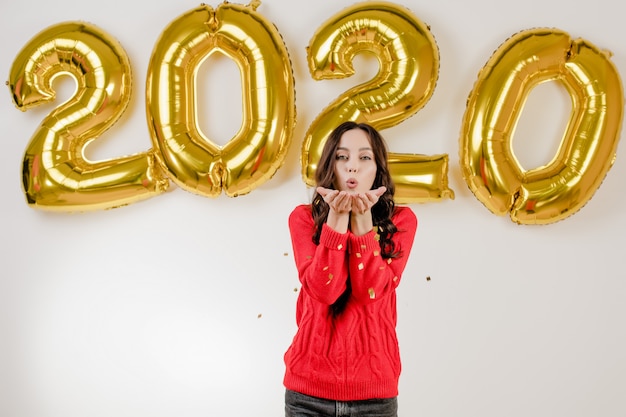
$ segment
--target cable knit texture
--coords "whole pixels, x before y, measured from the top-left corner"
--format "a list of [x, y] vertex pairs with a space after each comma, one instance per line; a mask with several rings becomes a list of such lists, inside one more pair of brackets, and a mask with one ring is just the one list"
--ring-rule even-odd
[[[315, 226], [312, 218], [310, 205], [300, 205], [294, 209], [289, 218], [289, 224], [296, 265], [302, 287], [296, 304], [296, 321], [299, 329], [284, 357], [286, 366], [284, 385], [288, 389], [312, 396], [341, 401], [351, 401], [376, 398], [389, 398], [397, 396], [401, 365], [396, 330], [396, 290], [410, 253], [417, 226], [416, 216], [409, 207], [397, 207], [392, 220], [398, 230], [393, 239], [402, 256], [392, 259], [382, 259], [376, 233], [372, 231], [362, 236], [356, 236], [349, 231], [343, 235], [324, 225], [318, 246], [311, 241]], [[347, 288], [349, 279], [352, 292], [345, 310], [334, 318], [328, 309]]]

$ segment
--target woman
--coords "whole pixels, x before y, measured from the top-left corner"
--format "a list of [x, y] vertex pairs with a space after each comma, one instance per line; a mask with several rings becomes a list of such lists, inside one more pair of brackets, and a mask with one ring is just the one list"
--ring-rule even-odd
[[364, 123], [346, 122], [336, 128], [327, 139], [316, 172], [316, 190], [311, 204], [297, 206], [288, 218], [296, 265], [302, 287], [297, 301], [296, 316], [298, 330], [285, 356], [285, 413], [287, 417], [355, 415], [362, 416], [397, 416], [398, 383], [401, 367], [396, 331], [396, 289], [409, 256], [417, 227], [416, 215], [407, 207], [397, 207], [394, 202], [394, 187], [388, 168], [386, 144], [377, 130]]

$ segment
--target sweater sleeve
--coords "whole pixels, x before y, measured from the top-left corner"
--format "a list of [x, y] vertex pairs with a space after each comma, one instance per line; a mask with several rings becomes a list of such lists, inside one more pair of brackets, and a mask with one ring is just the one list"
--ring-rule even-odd
[[397, 288], [411, 251], [417, 227], [417, 219], [413, 211], [407, 207], [398, 207], [394, 216], [393, 221], [397, 228], [397, 232], [393, 236], [395, 247], [401, 254], [396, 258], [383, 259], [380, 253], [380, 245], [377, 239], [376, 233], [372, 231], [362, 236], [350, 235], [348, 247], [349, 270], [353, 297], [360, 303], [371, 303], [383, 298]]
[[315, 227], [309, 205], [300, 205], [293, 210], [289, 218], [289, 227], [296, 266], [303, 291], [307, 292], [311, 297], [322, 303], [332, 305], [347, 288], [348, 266], [347, 261], [348, 233], [341, 234], [324, 224], [320, 236], [320, 244], [316, 245], [312, 240]]

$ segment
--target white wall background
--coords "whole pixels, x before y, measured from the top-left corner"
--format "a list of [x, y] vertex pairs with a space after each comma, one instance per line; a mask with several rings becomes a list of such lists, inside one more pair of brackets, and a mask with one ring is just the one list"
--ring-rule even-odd
[[[294, 314], [298, 286], [287, 226], [287, 215], [296, 204], [308, 202], [310, 193], [300, 177], [300, 143], [310, 122], [334, 97], [372, 75], [372, 61], [358, 60], [359, 73], [351, 80], [314, 82], [307, 72], [305, 47], [318, 26], [353, 0], [315, 1], [265, 0], [257, 10], [277, 26], [289, 50], [295, 74], [298, 123], [287, 160], [271, 180], [244, 197], [209, 199], [175, 188], [163, 195], [122, 208], [78, 214], [49, 213], [27, 207], [21, 188], [21, 162], [27, 142], [52, 105], [23, 113], [14, 108], [7, 88], [0, 97], [1, 164], [0, 415], [8, 417], [120, 417], [279, 416], [283, 414], [282, 356], [295, 331]], [[612, 0], [438, 1], [404, 0], [404, 4], [431, 27], [440, 51], [441, 67], [435, 95], [422, 111], [401, 125], [384, 131], [393, 151], [430, 154], [447, 153], [450, 157], [449, 181], [457, 199], [412, 206], [420, 221], [414, 249], [399, 290], [399, 334], [404, 364], [400, 387], [401, 416], [509, 416], [623, 417], [626, 413], [626, 216], [626, 152], [623, 144], [602, 186], [582, 210], [563, 221], [545, 226], [522, 226], [492, 214], [469, 192], [458, 167], [458, 138], [465, 102], [479, 71], [494, 50], [513, 33], [533, 27], [556, 27], [611, 51], [622, 77], [626, 72], [626, 32], [622, 5]], [[154, 43], [167, 23], [200, 3], [191, 2], [39, 0], [24, 2], [2, 0], [0, 19], [0, 71], [7, 80], [11, 63], [22, 46], [42, 28], [70, 19], [92, 22], [119, 40], [131, 58], [134, 82], [132, 103], [120, 122], [88, 150], [91, 159], [105, 159], [151, 148], [145, 117], [144, 87], [148, 63]], [[532, 92], [515, 139], [515, 152], [530, 167], [549, 161], [569, 114], [568, 99], [549, 85]], [[239, 127], [241, 96], [236, 66], [223, 58], [206, 70], [203, 80], [213, 93], [202, 99], [211, 112], [204, 124], [207, 134], [224, 144]], [[70, 81], [59, 83], [60, 95], [72, 93]]]

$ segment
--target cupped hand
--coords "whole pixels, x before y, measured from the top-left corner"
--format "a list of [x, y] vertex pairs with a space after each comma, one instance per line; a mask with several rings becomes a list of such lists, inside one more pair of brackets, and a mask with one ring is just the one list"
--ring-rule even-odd
[[387, 187], [381, 186], [379, 188], [362, 193], [352, 193], [345, 191], [334, 190], [322, 187], [317, 187], [316, 191], [321, 195], [325, 202], [329, 205], [330, 209], [338, 213], [354, 212], [356, 214], [363, 214], [371, 209], [378, 201], [379, 197], [385, 193]]
[[386, 191], [386, 187], [382, 186], [379, 188], [362, 193], [354, 194], [352, 196], [352, 204], [351, 211], [356, 214], [363, 214], [367, 212], [377, 203], [379, 199]]
[[330, 209], [338, 213], [346, 213], [351, 211], [352, 207], [352, 200], [351, 196], [348, 192], [325, 188], [323, 187], [317, 187], [316, 191], [321, 195], [325, 202], [329, 205]]

